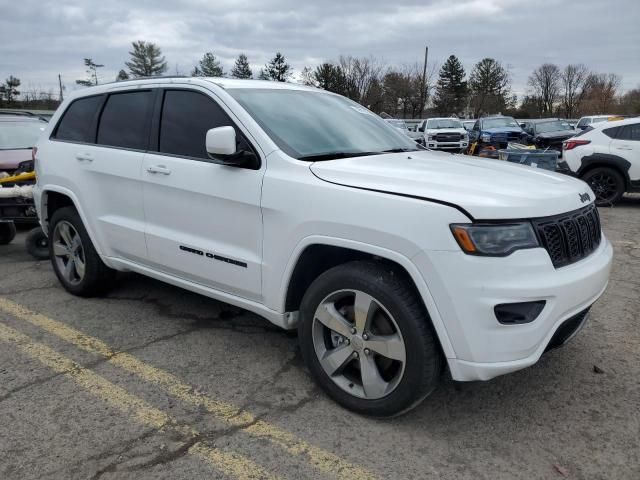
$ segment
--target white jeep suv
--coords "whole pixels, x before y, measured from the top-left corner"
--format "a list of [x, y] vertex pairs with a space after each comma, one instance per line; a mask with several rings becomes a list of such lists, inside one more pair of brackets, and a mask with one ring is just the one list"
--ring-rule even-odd
[[563, 159], [569, 170], [589, 184], [596, 196], [596, 204], [602, 206], [612, 205], [618, 202], [625, 192], [640, 192], [640, 117], [617, 121], [604, 122], [588, 128], [579, 134], [563, 142]]
[[308, 87], [286, 83], [200, 78], [160, 78], [119, 82], [81, 90], [65, 100], [49, 124], [36, 152], [36, 202], [41, 224], [49, 236], [53, 268], [63, 286], [74, 295], [87, 296], [104, 292], [112, 283], [116, 271], [134, 271], [255, 312], [285, 329], [298, 328], [302, 355], [313, 377], [332, 398], [354, 411], [381, 416], [395, 415], [414, 407], [435, 388], [445, 364], [456, 381], [484, 380], [534, 364], [546, 350], [565, 343], [585, 322], [588, 309], [606, 289], [613, 249], [602, 233], [591, 190], [579, 179], [514, 164], [427, 151], [365, 108], [341, 96]]

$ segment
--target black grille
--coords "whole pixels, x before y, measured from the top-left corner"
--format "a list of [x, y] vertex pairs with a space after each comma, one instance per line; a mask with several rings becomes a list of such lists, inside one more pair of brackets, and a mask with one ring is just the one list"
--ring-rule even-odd
[[436, 141], [439, 142], [459, 142], [461, 137], [462, 136], [458, 133], [440, 133], [436, 134]]
[[499, 145], [502, 148], [506, 148], [509, 142], [516, 142], [520, 140], [521, 134], [516, 132], [503, 132], [499, 133], [495, 133], [491, 135], [491, 143]]
[[594, 204], [581, 209], [561, 215], [536, 219], [533, 222], [543, 247], [547, 250], [555, 268], [557, 268], [574, 263], [586, 257], [599, 246], [601, 239], [601, 230], [599, 216]]

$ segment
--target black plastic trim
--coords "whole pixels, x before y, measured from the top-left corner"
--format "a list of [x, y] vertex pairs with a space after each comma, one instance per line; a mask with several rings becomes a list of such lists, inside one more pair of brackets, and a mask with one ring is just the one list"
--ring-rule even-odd
[[494, 310], [495, 315], [498, 322], [504, 325], [519, 325], [533, 322], [540, 314], [543, 310], [546, 304], [546, 300], [540, 300], [538, 301], [512, 303], [508, 303], [495, 305]]
[[581, 177], [588, 169], [603, 166], [601, 167], [612, 166], [618, 169], [624, 176], [626, 188], [632, 183], [629, 176], [629, 171], [631, 164], [629, 161], [619, 156], [605, 153], [595, 153], [591, 155], [582, 157], [581, 164], [576, 174]]

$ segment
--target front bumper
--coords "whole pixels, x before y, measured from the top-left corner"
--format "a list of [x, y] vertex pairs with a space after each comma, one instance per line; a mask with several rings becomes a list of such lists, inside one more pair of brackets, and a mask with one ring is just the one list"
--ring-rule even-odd
[[426, 143], [427, 148], [435, 150], [446, 150], [459, 151], [466, 150], [469, 144], [468, 141], [452, 142], [443, 142], [431, 141], [427, 140]]
[[[461, 381], [485, 380], [530, 366], [538, 361], [563, 323], [591, 306], [602, 294], [606, 288], [611, 267], [613, 249], [604, 235], [599, 247], [585, 259], [563, 268], [554, 268], [547, 252], [541, 248], [517, 251], [506, 257], [483, 257], [466, 255], [462, 252], [434, 251], [420, 253], [414, 259], [428, 285], [454, 351], [454, 358], [447, 358], [453, 379]], [[544, 309], [533, 322], [516, 325], [505, 325], [498, 322], [494, 312], [495, 304], [540, 301], [546, 301]]]

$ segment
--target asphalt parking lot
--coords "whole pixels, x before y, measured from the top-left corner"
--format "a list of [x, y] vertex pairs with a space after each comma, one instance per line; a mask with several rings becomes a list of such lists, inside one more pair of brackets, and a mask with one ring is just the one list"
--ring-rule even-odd
[[105, 298], [83, 299], [68, 295], [59, 284], [48, 262], [36, 262], [25, 252], [22, 232], [11, 245], [0, 248], [0, 479], [224, 478], [475, 479], [639, 479], [640, 471], [640, 196], [633, 196], [611, 209], [600, 209], [605, 231], [615, 248], [615, 263], [608, 290], [592, 310], [590, 322], [569, 345], [546, 354], [536, 366], [489, 382], [460, 384], [445, 378], [441, 387], [417, 409], [397, 419], [378, 420], [355, 415], [337, 406], [317, 389], [302, 365], [294, 333], [281, 331], [261, 318], [247, 312], [140, 276], [123, 274], [117, 288]]

